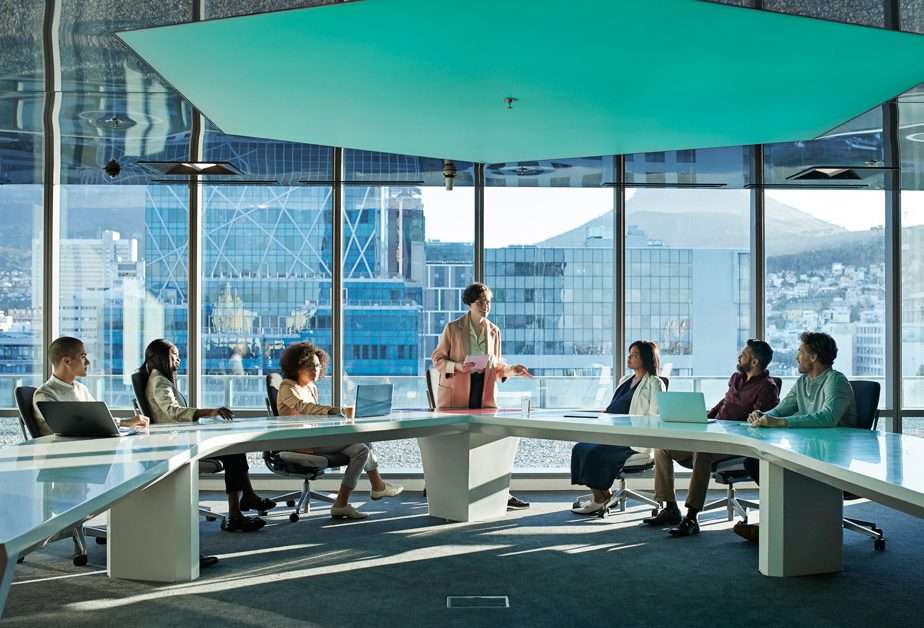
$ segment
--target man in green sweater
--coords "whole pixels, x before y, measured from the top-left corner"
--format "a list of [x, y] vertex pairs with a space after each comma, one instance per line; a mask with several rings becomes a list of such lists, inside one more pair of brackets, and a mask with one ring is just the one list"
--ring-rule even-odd
[[[796, 358], [800, 376], [794, 386], [776, 407], [765, 413], [756, 410], [747, 419], [751, 427], [790, 428], [856, 427], [858, 419], [853, 389], [844, 374], [831, 368], [837, 355], [837, 346], [835, 340], [827, 334], [818, 332], [804, 332], [800, 337], [801, 342]], [[755, 543], [758, 538], [758, 526], [739, 522], [735, 527], [735, 533]], [[753, 479], [759, 483], [759, 460], [749, 458], [745, 460], [745, 467]]]

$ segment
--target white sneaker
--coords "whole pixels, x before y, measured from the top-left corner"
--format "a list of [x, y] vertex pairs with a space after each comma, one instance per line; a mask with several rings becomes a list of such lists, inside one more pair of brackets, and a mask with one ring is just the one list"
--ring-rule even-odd
[[588, 503], [593, 501], [593, 494], [586, 494], [578, 497], [573, 503], [572, 508], [579, 508], [584, 506]]
[[351, 505], [348, 504], [342, 507], [335, 506], [331, 506], [330, 511], [331, 517], [335, 519], [356, 519], [358, 520], [367, 518], [369, 514], [359, 511]]
[[590, 502], [584, 503], [579, 507], [572, 508], [572, 512], [586, 515], [598, 513], [606, 508], [608, 502], [598, 502], [591, 500]]
[[387, 482], [386, 481], [384, 490], [378, 491], [373, 489], [371, 492], [371, 500], [378, 500], [384, 497], [393, 497], [399, 495], [404, 491], [404, 487], [400, 485], [394, 485]]

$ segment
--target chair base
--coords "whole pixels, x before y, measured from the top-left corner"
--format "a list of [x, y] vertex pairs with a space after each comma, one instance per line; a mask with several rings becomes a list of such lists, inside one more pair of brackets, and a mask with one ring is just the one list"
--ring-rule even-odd
[[733, 484], [727, 485], [727, 493], [725, 497], [705, 504], [701, 512], [705, 512], [725, 508], [727, 512], [727, 521], [732, 521], [736, 515], [741, 517], [742, 522], [747, 523], [749, 514], [748, 510], [755, 510], [759, 509], [759, 503], [737, 497]]
[[336, 500], [336, 494], [313, 491], [310, 488], [310, 480], [303, 478], [303, 487], [301, 491], [294, 491], [270, 498], [278, 503], [285, 502], [287, 506], [295, 508], [289, 516], [290, 521], [295, 522], [299, 520], [299, 515], [309, 513], [312, 499], [333, 504]]
[[623, 477], [617, 478], [617, 488], [613, 493], [608, 503], [600, 512], [599, 518], [607, 518], [611, 510], [619, 512], [625, 512], [627, 500], [631, 499], [656, 508], [660, 507], [660, 502], [626, 487], [626, 480]]
[[868, 536], [874, 540], [874, 548], [878, 551], [884, 550], [886, 546], [886, 542], [883, 531], [873, 522], [849, 518], [844, 518], [842, 522], [843, 528], [848, 530]]

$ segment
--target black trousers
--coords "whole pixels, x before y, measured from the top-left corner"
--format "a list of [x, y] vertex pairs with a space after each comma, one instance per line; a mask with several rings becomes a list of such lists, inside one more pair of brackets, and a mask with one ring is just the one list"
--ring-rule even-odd
[[470, 378], [469, 409], [481, 409], [482, 407], [483, 394], [485, 379], [485, 374], [483, 373], [471, 373]]
[[751, 458], [745, 458], [744, 462], [744, 466], [751, 478], [759, 485], [760, 477], [759, 473], [760, 469], [759, 460]]
[[220, 461], [224, 468], [224, 478], [227, 494], [244, 491], [247, 484], [249, 466], [245, 454], [232, 454], [230, 455], [220, 456], [214, 457]]

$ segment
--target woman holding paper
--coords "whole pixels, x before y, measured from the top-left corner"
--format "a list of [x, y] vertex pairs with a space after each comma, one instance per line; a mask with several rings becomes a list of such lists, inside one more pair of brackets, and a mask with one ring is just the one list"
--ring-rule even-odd
[[[470, 309], [465, 315], [447, 324], [431, 357], [434, 366], [440, 373], [435, 402], [438, 409], [461, 408], [476, 409], [497, 407], [494, 396], [494, 391], [497, 380], [504, 381], [509, 377], [520, 376], [531, 377], [527, 368], [523, 364], [507, 365], [501, 360], [502, 346], [500, 329], [488, 320], [493, 294], [484, 283], [473, 283], [464, 290], [461, 301]], [[526, 508], [529, 504], [511, 496], [508, 504], [508, 508]]]

